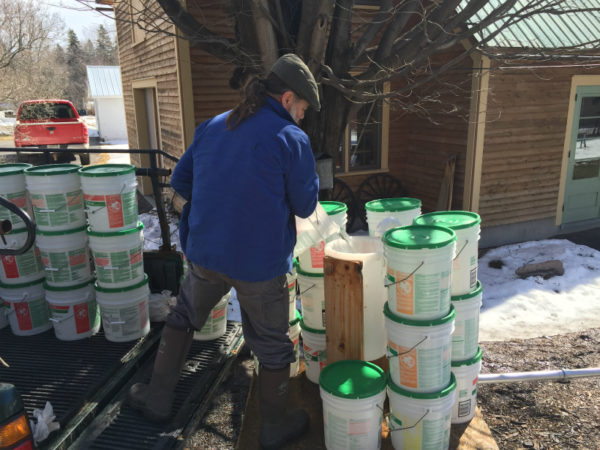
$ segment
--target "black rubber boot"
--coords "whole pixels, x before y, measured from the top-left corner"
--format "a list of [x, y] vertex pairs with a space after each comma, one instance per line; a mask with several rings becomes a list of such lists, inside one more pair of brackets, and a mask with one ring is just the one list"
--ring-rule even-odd
[[292, 409], [287, 409], [289, 380], [289, 365], [277, 370], [268, 369], [260, 365], [258, 380], [259, 396], [259, 404], [261, 419], [259, 441], [263, 449], [268, 450], [278, 449], [299, 437], [307, 431], [309, 423], [308, 414], [303, 410], [298, 408]]
[[189, 349], [193, 340], [193, 330], [180, 330], [165, 325], [162, 332], [161, 340], [154, 364], [153, 372], [150, 384], [136, 383], [129, 390], [128, 401], [129, 405], [143, 412], [145, 417], [156, 422], [164, 422], [170, 418], [175, 389]]

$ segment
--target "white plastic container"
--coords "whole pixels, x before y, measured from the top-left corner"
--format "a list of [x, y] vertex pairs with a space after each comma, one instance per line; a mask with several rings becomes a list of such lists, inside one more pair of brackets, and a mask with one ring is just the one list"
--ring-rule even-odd
[[478, 242], [480, 238], [480, 226], [481, 220], [479, 215], [475, 213], [467, 211], [442, 211], [425, 214], [415, 219], [415, 224], [422, 225], [434, 225], [446, 227], [452, 229], [455, 233], [457, 238], [456, 245], [456, 255], [453, 261], [452, 272], [451, 291], [451, 295], [455, 296], [467, 294], [476, 288], [477, 281], [478, 259]]
[[456, 234], [448, 228], [433, 226], [410, 225], [388, 230], [382, 238], [384, 245], [384, 253], [387, 263], [387, 282], [389, 307], [392, 313], [402, 317], [418, 320], [426, 320], [438, 318], [446, 315], [450, 307], [450, 285], [452, 265], [455, 249]]
[[194, 340], [207, 341], [217, 339], [224, 335], [226, 333], [227, 325], [227, 315], [228, 303], [230, 298], [230, 294], [226, 293], [211, 311], [206, 321], [201, 330], [196, 330], [194, 334]]
[[138, 220], [138, 208], [136, 194], [137, 181], [135, 171], [135, 166], [127, 164], [102, 164], [85, 167], [79, 170], [80, 178], [89, 225], [92, 230], [98, 232], [118, 231], [136, 227]]
[[90, 263], [90, 256], [88, 246], [88, 240], [85, 226], [73, 230], [55, 231], [38, 231], [36, 235], [36, 245], [39, 249], [46, 276], [47, 285], [57, 287], [79, 285], [92, 279]]
[[43, 286], [44, 279], [42, 278], [21, 284], [8, 285], [4, 284], [0, 285], [0, 296], [9, 310], [7, 314], [11, 329], [14, 334], [18, 336], [27, 336], [39, 334], [52, 328], [52, 324], [49, 320], [49, 310], [45, 298]]
[[482, 286], [478, 280], [476, 289], [469, 293], [464, 295], [451, 297], [451, 302], [456, 312], [455, 329], [452, 336], [452, 361], [460, 361], [470, 359], [477, 353], [479, 344], [479, 322], [480, 310], [482, 303]]
[[401, 318], [392, 314], [387, 303], [384, 310], [388, 340], [389, 371], [392, 379], [396, 384], [404, 389], [415, 392], [425, 393], [438, 391], [448, 385], [450, 379], [451, 349], [451, 335], [454, 329], [455, 310], [451, 308], [450, 312], [442, 318], [428, 321], [419, 321]]
[[403, 226], [412, 224], [415, 217], [421, 215], [421, 201], [417, 199], [402, 197], [400, 198], [387, 198], [374, 200], [370, 201], [365, 204], [366, 215], [369, 233], [370, 236], [381, 237], [388, 230], [395, 227]]
[[323, 273], [312, 273], [304, 272], [298, 267], [297, 281], [299, 286], [302, 312], [303, 319], [307, 326], [316, 329], [325, 330], [325, 309], [324, 286], [324, 277]]
[[449, 384], [440, 390], [430, 393], [418, 393], [407, 391], [388, 378], [387, 392], [390, 406], [389, 425], [393, 449], [398, 450], [422, 450], [437, 449], [441, 450], [449, 448], [451, 425], [451, 413], [456, 394], [456, 381], [452, 375]]
[[81, 166], [72, 164], [54, 164], [27, 168], [25, 172], [26, 185], [30, 196], [37, 228], [44, 231], [53, 231], [74, 229], [85, 225], [86, 221], [80, 181], [77, 172]]
[[370, 362], [351, 360], [343, 360], [335, 362], [323, 369], [319, 378], [320, 392], [323, 404], [324, 431], [325, 445], [328, 450], [363, 449], [380, 449], [383, 415], [383, 407], [386, 396], [386, 378], [383, 370]]
[[96, 300], [100, 307], [103, 329], [107, 340], [114, 342], [122, 342], [135, 340], [147, 334], [150, 330], [149, 311], [148, 303], [150, 294], [147, 274], [143, 280], [137, 284], [129, 287], [111, 289], [102, 287], [95, 282]]
[[[290, 325], [288, 333], [289, 339], [293, 343], [294, 347], [295, 361], [290, 364], [290, 378], [297, 376], [299, 372], [299, 359], [300, 355], [299, 350], [299, 345], [301, 329], [300, 324], [301, 317], [300, 313], [296, 310], [296, 317], [288, 324]], [[254, 368], [257, 375], [259, 374], [259, 363], [258, 358], [254, 354]]]
[[[0, 256], [1, 263], [0, 266], [0, 282], [7, 284], [21, 284], [40, 279], [45, 276], [44, 269], [40, 256], [39, 250], [34, 244], [28, 251], [20, 255], [4, 255]], [[14, 229], [9, 233], [5, 235], [6, 245], [0, 239], [0, 248], [7, 249], [17, 249], [22, 247], [26, 241], [28, 234], [27, 229]]]
[[303, 319], [300, 321], [301, 333], [303, 341], [303, 352], [305, 363], [305, 372], [308, 379], [314, 383], [318, 383], [321, 370], [327, 365], [326, 356], [326, 337], [325, 330], [320, 330], [311, 328], [305, 324]]
[[[0, 196], [14, 204], [20, 208], [32, 218], [32, 212], [28, 204], [25, 182], [24, 170], [32, 166], [31, 164], [23, 163], [16, 163], [14, 164], [0, 164]], [[6, 208], [0, 206], [0, 222], [6, 220], [10, 220], [13, 229], [25, 228], [25, 225], [21, 218]]]
[[93, 279], [84, 283], [78, 285], [67, 287], [57, 287], [49, 285], [46, 281], [44, 285], [46, 302], [48, 303], [51, 315], [50, 320], [52, 322], [57, 339], [65, 341], [77, 340], [89, 337], [95, 335], [98, 331], [101, 324], [99, 308], [95, 299], [95, 292], [93, 286]]
[[468, 360], [462, 361], [453, 361], [451, 369], [456, 379], [457, 386], [456, 391], [457, 393], [455, 402], [453, 406], [451, 423], [455, 424], [467, 422], [474, 418], [477, 398], [477, 387], [478, 379], [481, 368], [482, 351], [479, 347], [474, 357]]
[[297, 273], [296, 262], [294, 262], [291, 274], [289, 273], [286, 274], [289, 294], [289, 318], [290, 322], [295, 320], [297, 311], [296, 306], [296, 295], [297, 277]]
[[[325, 253], [325, 245], [328, 240], [321, 240], [320, 242], [312, 246], [307, 250], [301, 253], [298, 257], [300, 269], [306, 273], [323, 273], [323, 260]], [[323, 208], [329, 217], [340, 229], [345, 230], [347, 219], [347, 207], [344, 203], [331, 201], [321, 201], [320, 204]], [[336, 237], [338, 236], [330, 236], [330, 240]]]
[[90, 247], [96, 270], [97, 283], [100, 287], [109, 288], [117, 288], [129, 286], [139, 283], [144, 279], [143, 258], [143, 225], [140, 220], [137, 227], [114, 232], [95, 232], [88, 228], [87, 233]]
[[383, 257], [383, 248], [381, 240], [373, 237], [365, 236], [350, 236], [345, 240], [341, 238], [326, 244], [325, 255], [343, 261], [360, 261], [362, 265], [363, 315], [363, 360], [372, 361], [384, 356], [386, 352], [387, 337], [385, 331], [385, 322], [382, 311], [386, 301], [386, 289], [382, 281], [385, 277], [386, 269], [385, 261]]

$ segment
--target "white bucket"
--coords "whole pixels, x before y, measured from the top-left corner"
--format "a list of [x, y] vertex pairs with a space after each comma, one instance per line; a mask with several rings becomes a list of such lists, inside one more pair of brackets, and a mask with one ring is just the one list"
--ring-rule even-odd
[[450, 284], [452, 265], [455, 249], [456, 234], [448, 228], [433, 226], [410, 225], [389, 230], [383, 235], [384, 253], [387, 263], [387, 277], [388, 299], [390, 310], [395, 314], [402, 317], [418, 320], [426, 320], [438, 318], [446, 315], [450, 307]]
[[13, 334], [20, 336], [36, 335], [52, 328], [52, 324], [49, 320], [49, 310], [45, 298], [43, 286], [44, 279], [42, 278], [37, 280], [21, 284], [9, 285], [4, 284], [0, 286], [0, 296], [9, 309], [8, 314], [8, 318]]
[[81, 166], [72, 164], [55, 164], [33, 167], [25, 170], [26, 187], [29, 192], [35, 218], [36, 225], [39, 230], [52, 231], [64, 230], [77, 228], [85, 225], [86, 221], [80, 181], [77, 172]]
[[380, 237], [388, 230], [395, 227], [403, 226], [412, 224], [415, 217], [421, 215], [421, 201], [417, 199], [402, 197], [400, 198], [387, 198], [374, 200], [370, 201], [365, 204], [367, 222], [368, 224], [369, 236]]
[[320, 392], [323, 404], [324, 434], [325, 446], [328, 450], [357, 449], [378, 449], [381, 445], [383, 407], [386, 396], [386, 378], [383, 370], [377, 366], [368, 362], [355, 360], [344, 360], [335, 362], [323, 369], [319, 378]]
[[104, 164], [85, 167], [79, 170], [88, 220], [91, 229], [98, 232], [117, 231], [136, 227], [138, 220], [138, 208], [136, 194], [137, 181], [135, 171], [135, 166], [127, 164]]
[[150, 294], [147, 274], [142, 281], [131, 287], [110, 289], [95, 284], [96, 300], [100, 307], [104, 332], [107, 340], [114, 342], [122, 342], [135, 340], [147, 334], [150, 330], [149, 311], [148, 301]]
[[[323, 260], [325, 253], [326, 240], [322, 240], [317, 244], [312, 246], [307, 250], [301, 253], [298, 257], [300, 270], [309, 273], [323, 273]], [[347, 219], [347, 207], [344, 203], [331, 201], [322, 201], [320, 204], [326, 212], [328, 216], [340, 229], [345, 230]], [[337, 236], [331, 236], [332, 239]]]
[[45, 231], [38, 231], [36, 235], [36, 244], [39, 249], [41, 260], [44, 266], [46, 277], [46, 281], [49, 286], [71, 286], [81, 284], [92, 279], [88, 241], [84, 226], [77, 229], [51, 232]]
[[353, 261], [358, 261], [362, 263], [362, 278], [363, 306], [362, 310], [363, 318], [363, 354], [362, 359], [372, 361], [384, 356], [386, 352], [387, 337], [385, 331], [385, 321], [382, 312], [386, 299], [386, 290], [382, 281], [385, 276], [385, 262], [383, 256], [383, 249], [381, 240], [373, 237], [365, 236], [349, 236], [347, 240], [338, 239], [327, 244], [325, 254], [338, 260]]
[[392, 314], [387, 303], [384, 310], [388, 340], [389, 369], [393, 382], [406, 390], [423, 393], [438, 391], [448, 385], [450, 379], [451, 349], [451, 335], [454, 329], [455, 312], [453, 307], [447, 315], [439, 319], [428, 321], [419, 321], [401, 318]]
[[303, 272], [299, 267], [298, 271], [297, 280], [299, 286], [302, 312], [303, 321], [311, 328], [324, 330], [326, 325], [325, 320], [324, 276], [323, 273], [319, 274], [315, 273], [309, 273]]
[[388, 379], [387, 392], [390, 406], [389, 425], [393, 449], [416, 450], [437, 449], [441, 450], [449, 448], [451, 425], [451, 413], [456, 395], [456, 381], [452, 375], [450, 381], [443, 389], [430, 393], [417, 393], [408, 391], [394, 383], [392, 379]]
[[424, 225], [434, 225], [446, 227], [452, 229], [455, 233], [457, 238], [456, 245], [456, 256], [453, 262], [452, 270], [451, 295], [454, 296], [467, 294], [476, 288], [477, 281], [478, 259], [478, 242], [480, 238], [480, 226], [481, 220], [479, 215], [475, 213], [467, 211], [443, 211], [425, 214], [415, 219], [415, 224]]
[[286, 274], [289, 294], [289, 322], [295, 320], [297, 311], [296, 306], [296, 293], [297, 277], [297, 273], [296, 264], [294, 263], [291, 274], [289, 273]]
[[[0, 265], [0, 282], [7, 284], [21, 284], [36, 280], [45, 276], [44, 269], [40, 256], [39, 249], [34, 245], [26, 252], [20, 255], [2, 255], [0, 258], [2, 263]], [[26, 241], [28, 234], [27, 229], [16, 229], [3, 236], [7, 243], [5, 245], [0, 239], [0, 248], [5, 249], [17, 249], [22, 247]]]
[[479, 322], [480, 310], [482, 303], [482, 286], [478, 280], [476, 289], [470, 293], [464, 295], [451, 297], [451, 302], [456, 312], [455, 329], [452, 338], [452, 361], [460, 361], [470, 359], [477, 353], [479, 342]]
[[88, 228], [87, 233], [96, 271], [97, 282], [99, 286], [107, 288], [117, 288], [129, 286], [139, 283], [144, 279], [143, 256], [143, 222], [138, 222], [138, 227], [114, 232], [98, 232], [92, 231]]
[[462, 361], [453, 361], [451, 369], [456, 379], [457, 387], [456, 389], [457, 393], [455, 402], [452, 411], [452, 417], [451, 422], [456, 424], [467, 422], [474, 418], [477, 398], [477, 383], [481, 367], [482, 351], [479, 347], [474, 357], [468, 360]]
[[211, 311], [206, 321], [201, 330], [195, 330], [194, 337], [195, 340], [204, 341], [218, 339], [226, 333], [227, 325], [227, 315], [228, 303], [231, 295], [227, 292]]
[[[293, 343], [294, 347], [295, 361], [290, 364], [290, 378], [297, 376], [299, 372], [299, 359], [300, 355], [299, 348], [300, 334], [301, 330], [300, 323], [301, 317], [300, 313], [296, 310], [296, 317], [289, 324], [290, 326], [288, 332], [289, 339]], [[255, 354], [254, 359], [254, 368], [257, 375], [259, 374], [259, 363], [258, 359]]]
[[325, 330], [319, 330], [311, 328], [305, 324], [303, 318], [300, 322], [301, 331], [303, 342], [303, 351], [305, 363], [305, 372], [308, 379], [314, 383], [318, 383], [321, 370], [327, 365], [326, 358], [326, 337]]
[[54, 329], [57, 339], [65, 341], [69, 341], [81, 339], [95, 335], [98, 331], [101, 324], [99, 308], [95, 299], [95, 292], [93, 288], [93, 280], [88, 281], [88, 282], [69, 287], [57, 287], [51, 286], [46, 283], [44, 285], [46, 300], [49, 306], [51, 315], [50, 320], [53, 324]]
[[[25, 181], [24, 170], [32, 166], [31, 164], [23, 163], [17, 163], [13, 164], [0, 164], [0, 196], [9, 201], [23, 210], [32, 218], [32, 212], [28, 204], [27, 199]], [[21, 218], [6, 208], [0, 205], [0, 222], [4, 220], [10, 220], [13, 229], [24, 228], [25, 225]]]

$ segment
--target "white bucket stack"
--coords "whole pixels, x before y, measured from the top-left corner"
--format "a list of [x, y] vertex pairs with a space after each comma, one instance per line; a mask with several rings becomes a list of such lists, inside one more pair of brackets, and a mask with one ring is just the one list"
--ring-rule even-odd
[[365, 204], [366, 214], [369, 233], [369, 236], [380, 237], [388, 230], [395, 227], [410, 225], [413, 223], [414, 218], [421, 214], [421, 201], [415, 198], [401, 197], [399, 198], [390, 198], [378, 199], [370, 201]]
[[104, 164], [84, 167], [79, 172], [89, 226], [87, 230], [89, 245], [96, 270], [96, 279], [95, 288], [97, 301], [100, 307], [104, 332], [107, 339], [116, 342], [135, 340], [147, 334], [150, 328], [149, 313], [149, 296], [148, 279], [144, 272], [143, 263], [143, 225], [138, 219], [135, 167], [127, 164]]
[[36, 280], [19, 284], [0, 284], [0, 296], [8, 309], [7, 315], [12, 333], [18, 336], [29, 336], [38, 334], [46, 331], [53, 327], [49, 319], [49, 309], [45, 299], [43, 286], [44, 277]]
[[[4, 164], [0, 165], [0, 196], [14, 204], [26, 212], [32, 218], [32, 212], [27, 197], [25, 178], [23, 173], [25, 169], [32, 167], [32, 164], [20, 163], [13, 164]], [[24, 222], [15, 214], [6, 208], [0, 206], [0, 221], [6, 220], [10, 220], [13, 229], [21, 229], [25, 227]]]

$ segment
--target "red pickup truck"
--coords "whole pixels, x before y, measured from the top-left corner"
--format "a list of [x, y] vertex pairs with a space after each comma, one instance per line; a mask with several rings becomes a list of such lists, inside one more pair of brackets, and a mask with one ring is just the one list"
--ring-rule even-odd
[[[55, 99], [45, 100], [31, 100], [23, 102], [18, 109], [14, 131], [15, 147], [32, 147], [65, 149], [70, 145], [83, 145], [86, 149], [89, 144], [89, 138], [87, 126], [82, 120], [71, 101]], [[81, 164], [89, 164], [89, 153], [80, 154]]]

